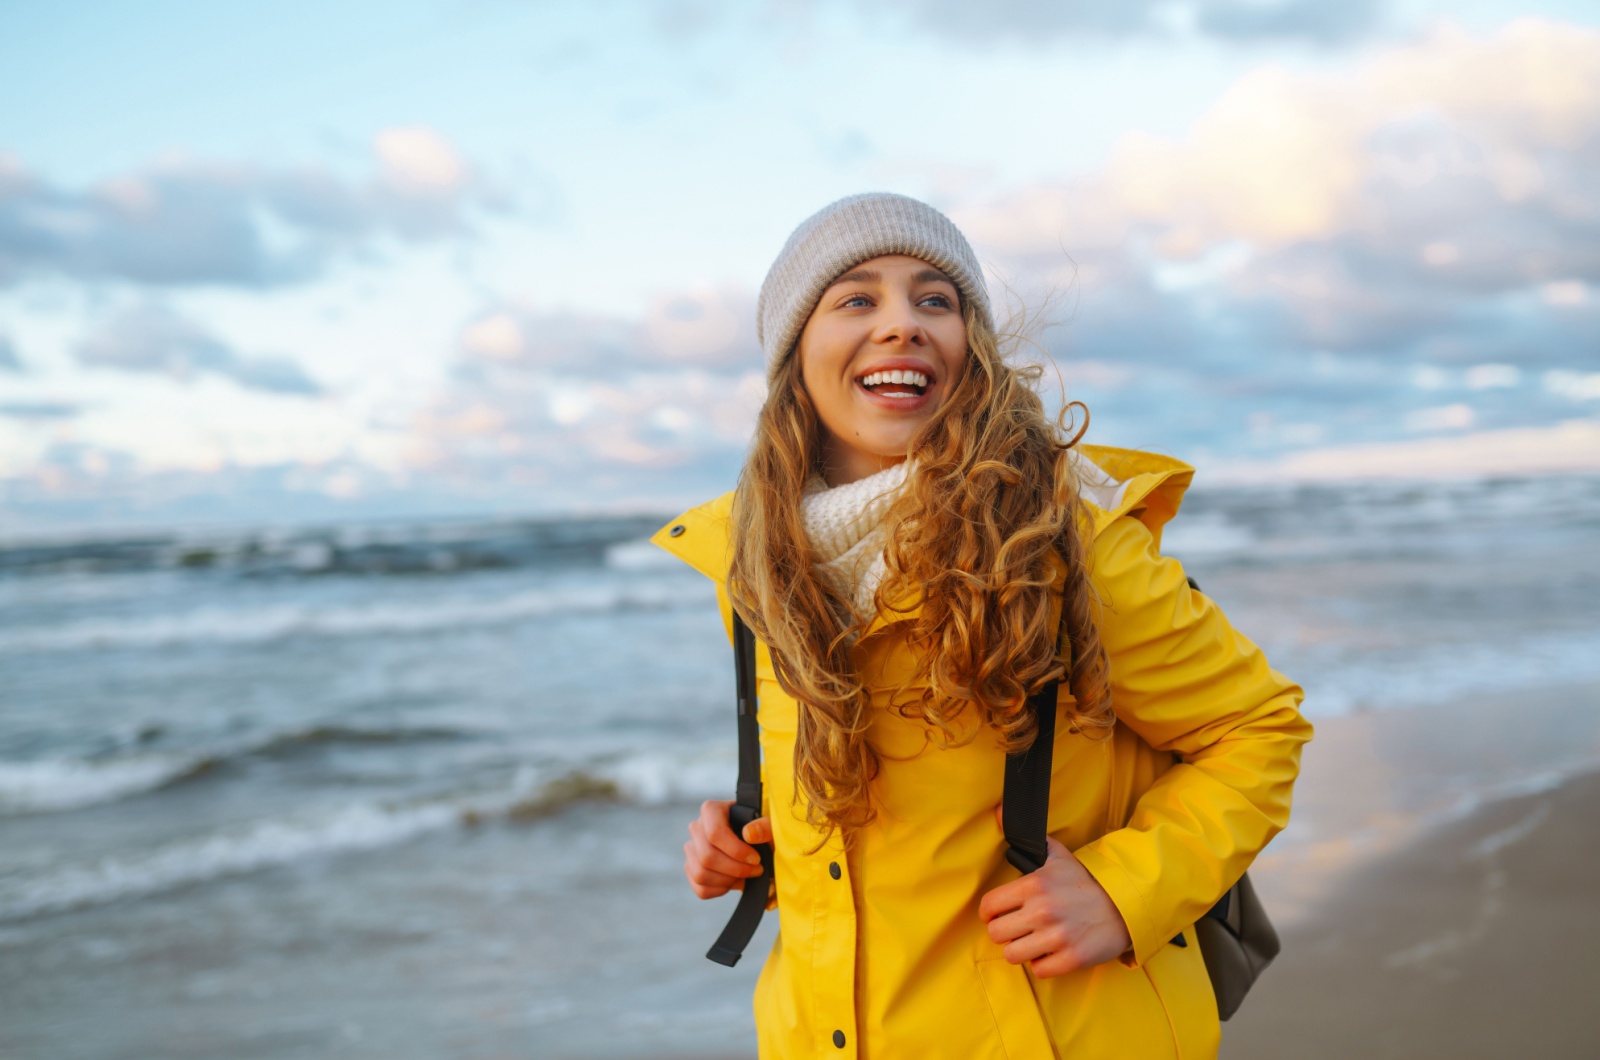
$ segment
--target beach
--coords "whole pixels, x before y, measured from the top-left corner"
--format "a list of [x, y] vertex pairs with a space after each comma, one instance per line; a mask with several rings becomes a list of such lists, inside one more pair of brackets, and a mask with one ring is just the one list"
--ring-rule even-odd
[[1311, 914], [1285, 927], [1283, 953], [1261, 978], [1239, 1012], [1224, 1028], [1223, 1059], [1252, 1060], [1290, 1056], [1312, 1060], [1358, 1057], [1585, 1058], [1600, 1056], [1600, 1008], [1594, 1003], [1600, 982], [1595, 963], [1600, 931], [1600, 773], [1590, 772], [1536, 791], [1495, 800], [1456, 820], [1426, 828], [1390, 854], [1345, 876], [1333, 894]]
[[[641, 542], [658, 519], [351, 527], [0, 548], [0, 1056], [22, 1060], [377, 1058], [391, 1060], [753, 1056], [752, 988], [777, 924], [770, 916], [737, 969], [705, 960], [729, 903], [694, 901], [682, 879], [682, 840], [700, 799], [731, 794], [735, 769], [731, 658], [710, 583]], [[1373, 1055], [1380, 1033], [1399, 1055], [1514, 1055], [1462, 1018], [1464, 1046], [1437, 1049], [1445, 1017], [1491, 1018], [1501, 969], [1516, 969], [1516, 1025], [1539, 1022], [1551, 1056], [1591, 1013], [1565, 1001], [1592, 979], [1576, 967], [1592, 935], [1594, 769], [1600, 765], [1600, 632], [1592, 602], [1600, 577], [1600, 480], [1194, 493], [1162, 542], [1281, 670], [1303, 684], [1314, 725], [1290, 822], [1251, 871], [1286, 948], [1224, 1033], [1228, 1057]]]

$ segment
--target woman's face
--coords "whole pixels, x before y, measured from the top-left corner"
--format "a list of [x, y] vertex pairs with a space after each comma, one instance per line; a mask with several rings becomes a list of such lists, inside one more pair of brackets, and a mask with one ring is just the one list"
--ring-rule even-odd
[[899, 254], [867, 259], [830, 284], [804, 326], [797, 345], [802, 381], [823, 425], [822, 473], [830, 487], [854, 481], [906, 459], [912, 436], [941, 407], [960, 378], [967, 356], [966, 332], [956, 287], [949, 277], [923, 260]]

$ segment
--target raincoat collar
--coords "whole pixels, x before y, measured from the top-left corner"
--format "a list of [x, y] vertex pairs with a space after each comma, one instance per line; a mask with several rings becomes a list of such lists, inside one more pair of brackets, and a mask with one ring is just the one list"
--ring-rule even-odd
[[[1075, 447], [1082, 497], [1090, 522], [1089, 541], [1122, 515], [1134, 516], [1146, 525], [1159, 545], [1163, 526], [1174, 517], [1193, 478], [1194, 468], [1173, 458], [1148, 452], [1085, 444]], [[731, 512], [734, 495], [731, 491], [687, 511], [658, 530], [649, 540], [717, 583], [724, 585], [731, 560]], [[907, 601], [877, 616], [867, 630], [869, 634], [886, 623], [914, 618], [920, 609], [920, 601]]]

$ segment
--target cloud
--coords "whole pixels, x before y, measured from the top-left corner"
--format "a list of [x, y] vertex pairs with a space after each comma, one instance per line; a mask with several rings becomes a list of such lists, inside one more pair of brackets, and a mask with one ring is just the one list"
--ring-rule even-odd
[[493, 305], [462, 328], [454, 377], [413, 421], [412, 465], [421, 471], [463, 482], [543, 483], [608, 475], [637, 489], [647, 487], [651, 469], [733, 468], [746, 445], [765, 392], [764, 360], [754, 335], [754, 296], [746, 291], [702, 285], [657, 296], [639, 316], [591, 315], [543, 311], [511, 303]]
[[1375, 0], [1351, 0], [1345, 3], [1327, 3], [1322, 0], [1284, 0], [1280, 2], [1225, 1], [1195, 4], [1194, 15], [1197, 28], [1214, 36], [1242, 41], [1265, 39], [1302, 39], [1325, 45], [1348, 44], [1370, 35], [1380, 27], [1384, 6]]
[[0, 333], [0, 371], [20, 372], [24, 369], [14, 343], [7, 335]]
[[[1040, 339], [1061, 365], [1069, 395], [1092, 403], [1099, 440], [1187, 452], [1274, 453], [1336, 439], [1400, 442], [1409, 433], [1483, 433], [1569, 418], [1592, 362], [1600, 309], [1590, 292], [1600, 281], [1600, 32], [1525, 19], [1482, 39], [1445, 27], [1424, 41], [1375, 54], [1341, 73], [1296, 74], [1264, 66], [1239, 79], [1178, 139], [1129, 134], [1096, 172], [1043, 182], [951, 210], [997, 275], [1036, 302], [1041, 290], [1054, 290], [1062, 324]], [[1106, 365], [1132, 373], [1135, 385], [1120, 385]]]
[[1600, 471], [1600, 420], [1573, 420], [1552, 426], [1486, 431], [1438, 439], [1322, 448], [1290, 454], [1275, 461], [1224, 465], [1208, 476], [1219, 482], [1254, 482], [1280, 480], [1323, 481], [1581, 473]]
[[0, 403], [0, 416], [29, 420], [52, 420], [70, 418], [78, 415], [81, 410], [80, 406], [73, 403], [42, 401], [40, 402], [20, 402]]
[[1546, 373], [1543, 380], [1545, 389], [1551, 393], [1576, 401], [1600, 400], [1600, 372], [1592, 372], [1584, 373], [1555, 370]]
[[1423, 43], [1383, 53], [1344, 75], [1299, 75], [1268, 67], [1241, 78], [1179, 141], [1135, 133], [1119, 143], [1102, 171], [1073, 181], [1024, 188], [993, 202], [957, 211], [957, 220], [989, 251], [1025, 274], [1061, 277], [1070, 253], [1082, 297], [1106, 298], [1125, 338], [1195, 322], [1214, 333], [1220, 325], [1277, 349], [1419, 356], [1455, 363], [1559, 363], [1579, 355], [1582, 333], [1599, 322], [1587, 289], [1600, 280], [1600, 32], [1525, 19], [1484, 40], [1445, 28]]
[[247, 388], [294, 395], [316, 395], [322, 390], [291, 358], [267, 356], [245, 357], [207, 330], [158, 303], [144, 302], [117, 312], [82, 340], [73, 352], [83, 366], [115, 369], [130, 372], [164, 374], [183, 381], [204, 373], [227, 377]]
[[680, 369], [668, 373], [620, 372], [601, 378], [522, 370], [460, 380], [441, 394], [413, 421], [412, 467], [459, 481], [572, 482], [613, 471], [637, 472], [718, 463], [732, 468], [747, 442], [765, 393], [764, 373], [723, 374], [700, 369]]
[[366, 180], [351, 180], [318, 168], [282, 169], [170, 159], [80, 190], [61, 187], [28, 170], [19, 159], [0, 155], [0, 286], [47, 274], [86, 280], [116, 279], [154, 286], [209, 284], [263, 286], [300, 281], [315, 275], [333, 254], [358, 248], [383, 235], [414, 241], [438, 239], [465, 233], [469, 208], [503, 206], [503, 201], [440, 134], [422, 127], [381, 131], [374, 142], [375, 174]]
[[1107, 3], [1094, 0], [991, 0], [983, 5], [954, 0], [890, 0], [920, 28], [967, 43], [1002, 40], [1029, 43], [1089, 35], [1129, 36], [1147, 34], [1170, 35], [1195, 32], [1233, 41], [1300, 40], [1322, 45], [1343, 45], [1370, 35], [1380, 28], [1384, 6], [1376, 0], [1352, 0], [1334, 5], [1316, 0], [1147, 0]]
[[658, 296], [640, 318], [545, 311], [512, 303], [495, 306], [470, 322], [460, 334], [460, 351], [469, 362], [596, 373], [619, 369], [689, 367], [729, 369], [762, 365], [763, 359], [755, 334], [755, 297], [746, 291], [702, 285]]

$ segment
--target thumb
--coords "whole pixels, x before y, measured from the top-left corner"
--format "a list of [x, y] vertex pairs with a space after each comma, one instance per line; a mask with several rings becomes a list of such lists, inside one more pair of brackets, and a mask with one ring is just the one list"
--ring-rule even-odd
[[1059, 858], [1066, 858], [1075, 860], [1074, 855], [1061, 843], [1053, 837], [1046, 835], [1047, 847], [1047, 861]]
[[770, 817], [765, 816], [752, 821], [743, 828], [742, 835], [744, 841], [751, 844], [771, 843], [773, 837]]
[[996, 805], [994, 814], [997, 826], [1004, 832], [1003, 815], [1003, 805]]

